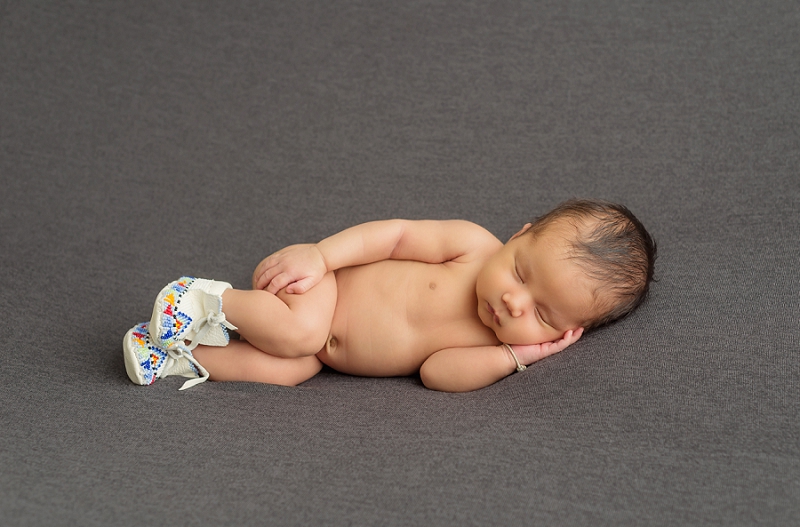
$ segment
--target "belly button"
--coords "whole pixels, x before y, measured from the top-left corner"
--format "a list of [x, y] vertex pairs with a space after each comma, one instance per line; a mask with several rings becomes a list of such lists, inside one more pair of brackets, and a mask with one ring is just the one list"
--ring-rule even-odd
[[436, 289], [437, 285], [435, 282], [430, 282], [429, 285], [429, 289], [434, 290]]
[[337, 347], [338, 343], [336, 337], [331, 337], [329, 340], [328, 345], [329, 349], [333, 349]]

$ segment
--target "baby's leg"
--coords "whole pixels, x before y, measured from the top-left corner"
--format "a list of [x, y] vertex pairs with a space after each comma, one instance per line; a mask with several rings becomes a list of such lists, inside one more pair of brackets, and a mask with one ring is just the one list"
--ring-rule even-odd
[[200, 345], [193, 352], [194, 357], [208, 370], [211, 380], [220, 381], [237, 381], [258, 382], [288, 386], [294, 386], [311, 378], [320, 371], [322, 364], [315, 356], [310, 356], [294, 358], [283, 358], [270, 355], [243, 341], [232, 340], [226, 347], [217, 347]]
[[334, 273], [330, 272], [313, 288], [302, 294], [288, 294], [281, 290], [276, 296], [263, 290], [240, 290], [228, 289], [222, 295], [222, 309], [227, 320], [236, 326], [239, 334], [250, 344], [261, 351], [277, 357], [293, 358], [313, 356], [324, 347], [329, 335], [337, 298], [336, 280]]

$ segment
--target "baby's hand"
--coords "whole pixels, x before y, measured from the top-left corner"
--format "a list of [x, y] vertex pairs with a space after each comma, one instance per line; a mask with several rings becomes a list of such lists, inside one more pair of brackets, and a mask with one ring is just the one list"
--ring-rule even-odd
[[259, 263], [253, 275], [253, 289], [264, 289], [273, 294], [285, 288], [286, 292], [290, 294], [301, 294], [309, 290], [320, 281], [327, 272], [327, 266], [321, 253], [315, 245], [306, 244], [289, 246], [271, 255]]
[[561, 351], [570, 345], [578, 341], [583, 332], [583, 328], [577, 328], [579, 329], [567, 331], [560, 340], [552, 342], [548, 342], [532, 345], [514, 345], [513, 349], [520, 362], [525, 365], [529, 365], [537, 361]]

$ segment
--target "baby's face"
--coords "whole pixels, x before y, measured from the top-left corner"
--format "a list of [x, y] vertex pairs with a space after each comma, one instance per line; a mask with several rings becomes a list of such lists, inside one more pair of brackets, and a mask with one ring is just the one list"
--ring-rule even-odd
[[592, 284], [580, 267], [568, 258], [570, 247], [568, 239], [570, 230], [555, 224], [535, 236], [529, 235], [521, 236], [525, 229], [516, 235], [497, 253], [488, 260], [478, 277], [476, 289], [478, 300], [478, 313], [481, 321], [495, 332], [500, 341], [510, 344], [535, 344], [559, 340], [566, 331], [579, 328], [590, 316], [594, 303]]

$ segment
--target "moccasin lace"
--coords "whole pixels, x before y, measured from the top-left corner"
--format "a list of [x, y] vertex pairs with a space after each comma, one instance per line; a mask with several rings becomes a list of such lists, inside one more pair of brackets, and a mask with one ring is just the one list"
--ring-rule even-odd
[[207, 333], [212, 329], [221, 325], [230, 330], [236, 330], [238, 328], [226, 320], [226, 316], [222, 311], [217, 313], [210, 313], [196, 322], [196, 325], [200, 328], [190, 343], [186, 346], [189, 351], [193, 350], [204, 338]]
[[179, 390], [184, 390], [206, 381], [209, 377], [209, 373], [199, 363], [193, 356], [190, 349], [185, 344], [176, 344], [171, 348], [166, 350], [168, 355], [167, 362], [164, 367], [159, 373], [158, 377], [162, 376], [175, 364], [180, 360], [185, 359], [195, 366], [198, 371], [201, 375], [199, 377], [190, 379], [185, 382]]

